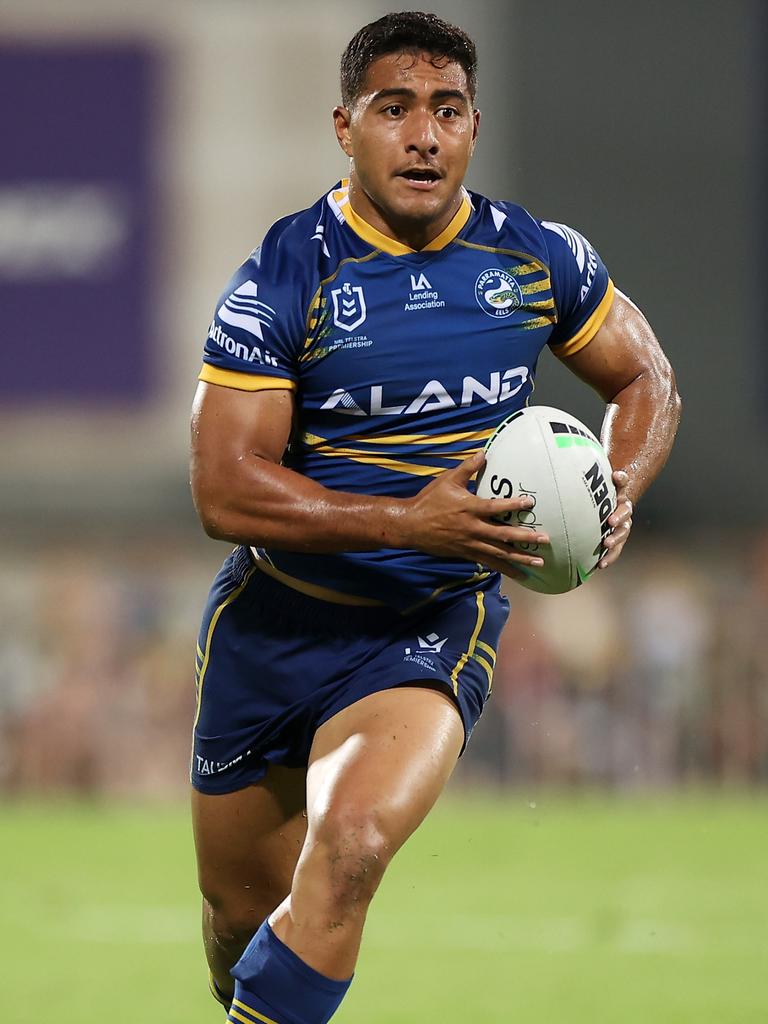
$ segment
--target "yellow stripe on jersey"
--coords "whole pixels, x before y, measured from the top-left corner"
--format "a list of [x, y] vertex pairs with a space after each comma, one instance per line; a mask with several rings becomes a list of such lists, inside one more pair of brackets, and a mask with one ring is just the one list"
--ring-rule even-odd
[[393, 445], [397, 444], [410, 445], [439, 444], [448, 444], [460, 441], [485, 441], [494, 433], [496, 428], [490, 428], [482, 431], [466, 431], [449, 434], [411, 434], [389, 435], [372, 437], [365, 435], [353, 435], [346, 437], [345, 441], [365, 444], [378, 444]]
[[531, 302], [527, 302], [523, 304], [522, 309], [529, 311], [544, 309], [554, 309], [555, 305], [553, 296], [548, 299]]
[[205, 674], [209, 663], [212, 638], [215, 628], [224, 609], [234, 601], [242, 593], [255, 570], [253, 566], [246, 574], [242, 582], [216, 609], [211, 618], [206, 638], [205, 650], [199, 678], [196, 711], [194, 721], [194, 728], [198, 723], [201, 706]]
[[609, 279], [605, 294], [597, 307], [590, 317], [574, 336], [565, 342], [551, 346], [553, 353], [562, 359], [572, 355], [584, 348], [593, 338], [602, 325], [612, 305], [615, 293], [613, 282]]
[[549, 277], [543, 279], [532, 283], [521, 285], [520, 288], [523, 295], [527, 295], [551, 289], [551, 281]]
[[484, 600], [484, 595], [482, 591], [479, 591], [475, 594], [477, 606], [477, 613], [476, 622], [466, 652], [462, 654], [452, 672], [450, 677], [453, 687], [454, 693], [458, 695], [458, 677], [470, 657], [473, 657], [479, 634], [485, 617]]
[[287, 390], [295, 390], [297, 386], [295, 382], [288, 379], [224, 369], [204, 363], [198, 377], [200, 381], [239, 390], [251, 392], [276, 389]]
[[500, 247], [492, 247], [470, 242], [457, 238], [455, 241], [457, 245], [476, 250], [499, 255], [511, 256], [528, 262], [516, 267], [499, 268], [515, 276], [523, 275], [537, 271], [549, 274], [547, 266], [531, 254], [515, 250], [511, 250]]
[[555, 322], [556, 318], [553, 314], [550, 316], [543, 316], [532, 318], [526, 321], [522, 321], [519, 326], [521, 330], [533, 330], [541, 327], [550, 326]]
[[[465, 442], [477, 441], [481, 443], [487, 441], [493, 434], [497, 428], [493, 427], [480, 431], [467, 431], [450, 434], [438, 434], [432, 435], [416, 434], [389, 435], [378, 437], [371, 437], [367, 435], [350, 435], [343, 438], [347, 442], [369, 445], [411, 445], [416, 446], [450, 444], [460, 441]], [[310, 432], [304, 432], [300, 440], [307, 446], [316, 450], [329, 444], [328, 439], [321, 437]], [[463, 453], [444, 453], [435, 451], [434, 456], [450, 458]], [[361, 454], [371, 454], [371, 450], [359, 452]]]
[[[363, 464], [375, 465], [381, 468], [418, 476], [436, 476], [450, 468], [446, 466], [441, 467], [409, 463], [381, 456], [374, 453], [365, 453], [352, 449], [338, 448], [332, 449], [314, 448], [313, 453], [328, 457], [339, 457]], [[457, 453], [438, 457], [460, 461], [469, 455], [465, 453]]]
[[312, 598], [342, 605], [369, 606], [381, 607], [385, 603], [372, 598], [359, 597], [300, 580], [285, 573], [275, 567], [272, 563], [267, 561], [262, 556], [257, 556], [256, 566], [264, 573], [292, 589]]
[[[277, 1022], [250, 1007], [239, 999], [233, 999], [232, 1009], [229, 1012], [230, 1016], [245, 1024], [254, 1024], [254, 1020], [262, 1023], [260, 1024], [277, 1024]], [[235, 1009], [235, 1005], [252, 1016], [249, 1018], [244, 1016]]]
[[333, 198], [348, 225], [357, 235], [380, 251], [395, 256], [409, 255], [419, 251], [439, 251], [453, 241], [468, 221], [472, 208], [470, 201], [466, 193], [463, 194], [461, 206], [448, 225], [441, 233], [421, 250], [416, 250], [385, 235], [372, 226], [354, 211], [349, 200], [349, 180], [344, 178], [340, 188], [333, 193]]

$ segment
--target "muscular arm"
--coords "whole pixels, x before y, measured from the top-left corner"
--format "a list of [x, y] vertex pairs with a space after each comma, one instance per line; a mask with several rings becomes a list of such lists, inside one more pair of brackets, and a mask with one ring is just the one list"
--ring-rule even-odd
[[478, 561], [508, 575], [515, 575], [514, 564], [541, 564], [539, 560], [510, 549], [512, 543], [530, 542], [530, 530], [493, 523], [490, 518], [527, 506], [524, 499], [481, 499], [470, 493], [466, 485], [483, 464], [482, 452], [432, 481], [411, 499], [358, 495], [329, 489], [280, 464], [288, 441], [294, 412], [294, 395], [288, 390], [243, 391], [202, 383], [198, 387], [193, 408], [191, 456], [191, 485], [197, 511], [206, 532], [217, 539], [277, 549], [321, 553], [392, 548], [414, 548], [433, 554]]
[[669, 455], [680, 419], [681, 405], [672, 368], [650, 326], [641, 312], [628, 298], [617, 291], [613, 304], [599, 331], [584, 349], [563, 361], [574, 373], [596, 390], [607, 403], [601, 434], [619, 490], [619, 504], [610, 521], [614, 533], [605, 540], [608, 554], [600, 565], [610, 564], [618, 556], [629, 532], [633, 506], [659, 474]]

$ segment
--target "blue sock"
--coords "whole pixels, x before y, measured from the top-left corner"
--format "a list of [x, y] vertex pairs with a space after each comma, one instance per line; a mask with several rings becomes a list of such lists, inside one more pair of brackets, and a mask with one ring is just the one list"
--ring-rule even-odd
[[236, 981], [233, 1002], [227, 1019], [234, 1024], [326, 1024], [337, 1010], [353, 979], [342, 981], [331, 979], [317, 972], [302, 960], [275, 935], [265, 920], [231, 972]]

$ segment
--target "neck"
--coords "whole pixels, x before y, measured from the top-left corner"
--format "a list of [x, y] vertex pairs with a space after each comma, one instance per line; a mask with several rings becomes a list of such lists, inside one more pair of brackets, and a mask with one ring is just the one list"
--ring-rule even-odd
[[437, 219], [429, 221], [416, 221], [405, 218], [397, 218], [384, 212], [371, 198], [352, 174], [350, 178], [349, 193], [349, 201], [354, 213], [384, 235], [407, 247], [417, 251], [423, 249], [446, 229], [461, 207], [464, 194], [459, 189], [448, 207]]

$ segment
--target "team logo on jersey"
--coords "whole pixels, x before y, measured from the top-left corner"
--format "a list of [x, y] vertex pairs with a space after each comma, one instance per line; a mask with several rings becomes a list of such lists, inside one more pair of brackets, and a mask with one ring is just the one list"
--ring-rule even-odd
[[263, 341], [262, 326], [271, 326], [276, 313], [274, 309], [263, 302], [257, 299], [258, 287], [256, 281], [248, 280], [233, 291], [216, 312], [221, 321], [244, 330]]
[[475, 297], [481, 309], [488, 315], [494, 318], [503, 318], [512, 314], [522, 303], [523, 299], [520, 287], [515, 279], [508, 273], [496, 267], [483, 272], [477, 279], [475, 286]]
[[334, 313], [334, 324], [345, 331], [350, 332], [360, 326], [366, 319], [367, 311], [363, 288], [359, 286], [353, 286], [346, 282], [342, 287], [331, 291]]

